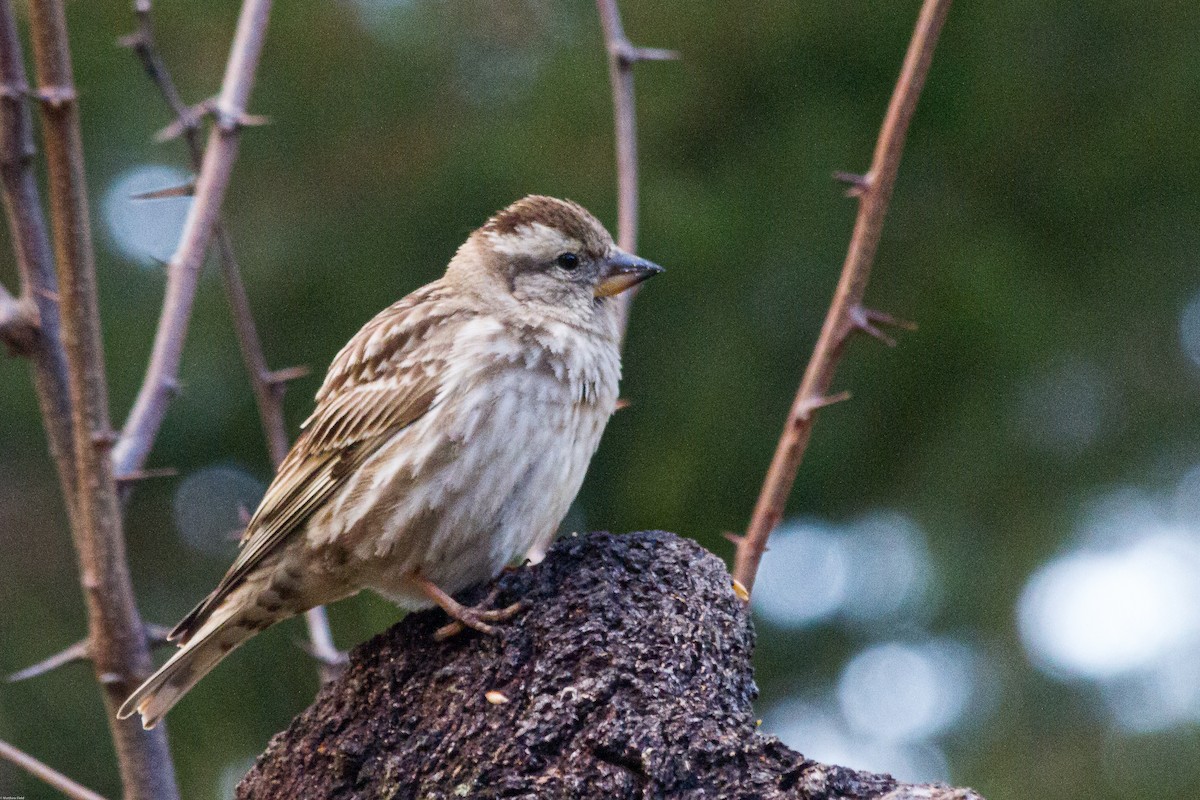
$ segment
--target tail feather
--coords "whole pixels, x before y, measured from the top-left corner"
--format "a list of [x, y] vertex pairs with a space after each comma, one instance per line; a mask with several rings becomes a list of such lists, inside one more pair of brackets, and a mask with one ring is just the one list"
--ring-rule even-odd
[[141, 716], [144, 729], [153, 728], [170, 709], [201, 679], [238, 646], [260, 630], [229, 619], [207, 625], [200, 631], [126, 700], [118, 711], [118, 718], [125, 719], [138, 712]]

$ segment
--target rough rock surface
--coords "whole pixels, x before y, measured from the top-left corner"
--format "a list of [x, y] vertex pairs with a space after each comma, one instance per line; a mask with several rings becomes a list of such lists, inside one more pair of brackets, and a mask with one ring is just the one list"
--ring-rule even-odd
[[[815, 763], [757, 731], [751, 704], [756, 694], [751, 665], [754, 634], [744, 605], [735, 597], [724, 564], [693, 542], [663, 531], [618, 536], [602, 533], [562, 538], [540, 565], [500, 576], [498, 605], [522, 600], [527, 608], [495, 638], [467, 632], [439, 644], [431, 635], [447, 618], [439, 611], [417, 613], [354, 650], [346, 673], [321, 691], [314, 704], [273, 740], [237, 790], [241, 799], [416, 798], [752, 798], [981, 800], [972, 790], [899, 784], [890, 777]], [[466, 597], [474, 602], [488, 592], [484, 587]]]

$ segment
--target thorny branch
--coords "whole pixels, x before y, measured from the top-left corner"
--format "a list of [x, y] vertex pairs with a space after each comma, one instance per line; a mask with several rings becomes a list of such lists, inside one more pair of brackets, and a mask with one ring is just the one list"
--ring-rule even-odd
[[114, 714], [122, 701], [150, 671], [151, 662], [144, 628], [135, 604], [127, 563], [120, 505], [110, 455], [112, 441], [99, 315], [93, 243], [91, 237], [82, 139], [63, 0], [31, 0], [29, 7], [47, 167], [54, 250], [59, 271], [63, 345], [66, 357], [74, 447], [76, 497], [72, 507], [71, 521], [89, 623], [89, 649], [96, 677], [100, 683], [126, 797], [132, 800], [174, 800], [178, 795], [165, 730], [145, 731], [133, 721], [118, 721]]
[[745, 535], [737, 538], [733, 577], [748, 594], [751, 589], [769, 535], [781, 519], [811, 434], [815, 410], [828, 403], [831, 384], [846, 343], [856, 330], [888, 341], [877, 326], [899, 323], [890, 316], [864, 308], [863, 299], [893, 188], [906, 136], [951, 0], [925, 0], [878, 138], [869, 172], [864, 176], [851, 176], [851, 194], [859, 199], [859, 211], [841, 276], [814, 352], [804, 374]]
[[[641, 61], [678, 59], [678, 53], [668, 50], [635, 47], [625, 35], [620, 16], [617, 0], [597, 0], [597, 6], [602, 25], [609, 66], [609, 74], [613, 97], [618, 193], [618, 246], [628, 252], [636, 252], [638, 213], [638, 164], [633, 66]], [[622, 339], [627, 325], [630, 309], [637, 287], [618, 297]]]
[[68, 512], [74, 507], [75, 479], [70, 404], [65, 353], [61, 339], [54, 258], [33, 161], [35, 151], [31, 116], [28, 103], [30, 94], [15, 17], [9, 0], [0, 0], [0, 183], [21, 283], [20, 299], [4, 292], [7, 301], [0, 297], [0, 337], [11, 351], [30, 356], [39, 406]]
[[[272, 0], [245, 0], [242, 7], [221, 90], [213, 108], [215, 118], [197, 180], [194, 200], [188, 214], [177, 250], [169, 261], [166, 292], [148, 369], [136, 401], [113, 451], [113, 463], [118, 475], [130, 473], [143, 467], [165, 415], [168, 403], [177, 391], [179, 366], [200, 270], [219, 218], [220, 210], [238, 152], [239, 132], [246, 119], [246, 107], [261, 54]], [[145, 0], [134, 7], [140, 10]]]
[[0, 740], [0, 757], [19, 767], [72, 800], [105, 800], [101, 795], [76, 782], [37, 759], [5, 741]]
[[[248, 373], [272, 464], [276, 469], [288, 453], [289, 445], [282, 400], [287, 381], [307, 374], [307, 369], [302, 368], [274, 371], [269, 369], [239, 266], [234, 254], [232, 240], [218, 213], [213, 230], [218, 258], [242, 358]], [[185, 103], [158, 48], [154, 30], [151, 0], [135, 0], [134, 6], [137, 28], [133, 33], [122, 38], [121, 43], [132, 49], [175, 117], [168, 130], [181, 136], [186, 144], [193, 169], [198, 171], [202, 168], [203, 154], [200, 138], [200, 115]], [[324, 607], [317, 607], [305, 613], [310, 643], [309, 649], [319, 664], [323, 682], [334, 676], [346, 657], [335, 646]]]

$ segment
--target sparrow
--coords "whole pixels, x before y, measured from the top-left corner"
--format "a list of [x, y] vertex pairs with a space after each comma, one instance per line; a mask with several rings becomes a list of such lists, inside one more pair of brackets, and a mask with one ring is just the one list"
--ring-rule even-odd
[[246, 527], [236, 559], [215, 589], [169, 635], [181, 648], [125, 701], [117, 716], [139, 715], [148, 730], [233, 649], [274, 623], [369, 588], [408, 611], [440, 605], [453, 620], [447, 633], [466, 626], [487, 634], [519, 608], [463, 607], [452, 595], [493, 577], [520, 555], [550, 542], [575, 496], [617, 401], [621, 368], [616, 296], [663, 269], [617, 247], [602, 223], [577, 203], [534, 194], [515, 202], [473, 231], [448, 264], [444, 276], [406, 296], [374, 317], [337, 354], [316, 396], [316, 406]]

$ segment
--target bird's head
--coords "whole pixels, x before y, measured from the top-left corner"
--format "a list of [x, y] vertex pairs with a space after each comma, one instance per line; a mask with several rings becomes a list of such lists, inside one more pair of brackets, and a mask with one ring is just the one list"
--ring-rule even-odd
[[520, 303], [539, 307], [557, 316], [563, 313], [587, 318], [611, 306], [609, 299], [664, 270], [657, 265], [619, 249], [604, 226], [588, 211], [576, 203], [533, 194], [518, 201], [493, 216], [472, 235], [451, 264], [447, 277], [460, 282], [488, 286], [491, 293], [499, 289]]

